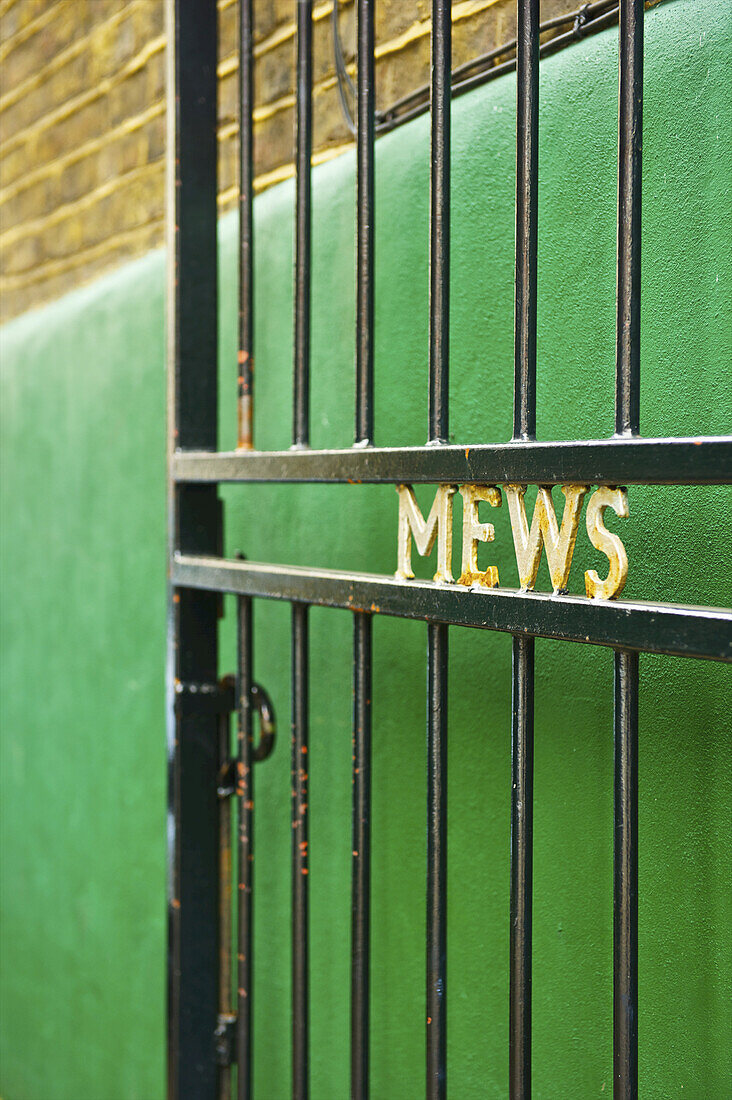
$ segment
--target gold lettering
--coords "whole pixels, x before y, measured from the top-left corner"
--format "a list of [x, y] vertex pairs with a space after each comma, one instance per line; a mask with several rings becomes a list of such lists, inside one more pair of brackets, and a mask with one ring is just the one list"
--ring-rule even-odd
[[425, 556], [431, 552], [436, 539], [438, 544], [437, 565], [434, 580], [438, 582], [453, 582], [452, 568], [452, 498], [457, 489], [454, 485], [439, 485], [429, 516], [424, 519], [417, 503], [411, 485], [397, 485], [399, 499], [398, 552], [398, 568], [395, 576], [400, 579], [411, 579], [415, 576], [411, 568], [411, 553], [412, 535], [419, 555]]
[[609, 570], [607, 578], [603, 581], [595, 570], [589, 570], [584, 573], [586, 593], [589, 598], [602, 599], [611, 599], [621, 593], [627, 580], [628, 562], [626, 551], [621, 539], [604, 526], [604, 512], [607, 507], [611, 507], [620, 518], [627, 518], [629, 514], [627, 490], [619, 488], [599, 487], [588, 501], [586, 516], [586, 523], [588, 535], [594, 547], [606, 555], [609, 560]]
[[467, 484], [460, 487], [460, 491], [463, 501], [463, 527], [462, 572], [458, 583], [468, 586], [476, 584], [485, 587], [495, 587], [500, 583], [497, 566], [491, 566], [484, 571], [478, 571], [477, 554], [478, 542], [492, 542], [495, 536], [494, 525], [487, 523], [479, 523], [478, 518], [478, 503], [485, 500], [495, 507], [502, 505], [501, 492], [494, 486], [484, 486]]
[[546, 545], [546, 553], [554, 593], [566, 591], [583, 499], [590, 486], [574, 485], [561, 486], [565, 501], [561, 529], [558, 527], [550, 491], [547, 487], [540, 487], [529, 531], [524, 503], [525, 485], [508, 485], [504, 487], [507, 496], [521, 589], [533, 589], [538, 571], [541, 555], [542, 545]]

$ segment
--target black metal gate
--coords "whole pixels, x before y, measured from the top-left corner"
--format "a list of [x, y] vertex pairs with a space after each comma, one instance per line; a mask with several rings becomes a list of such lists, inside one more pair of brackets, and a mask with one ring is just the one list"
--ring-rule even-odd
[[[374, 0], [358, 0], [356, 416], [353, 449], [316, 450], [309, 448], [312, 84], [312, 0], [297, 2], [296, 244], [292, 450], [264, 453], [253, 449], [252, 169], [253, 0], [240, 0], [240, 233], [239, 449], [217, 453], [217, 76], [217, 7], [211, 0], [168, 0], [170, 119], [169, 439], [170, 589], [169, 634], [169, 1096], [228, 1096], [235, 1061], [238, 1097], [250, 1096], [251, 933], [253, 762], [268, 752], [269, 702], [252, 680], [252, 599], [276, 598], [292, 604], [292, 773], [293, 1097], [308, 1095], [308, 814], [303, 756], [308, 748], [308, 608], [313, 604], [353, 611], [354, 741], [351, 1014], [351, 1096], [369, 1095], [369, 953], [371, 670], [371, 615], [379, 613], [427, 621], [427, 831], [426, 1096], [446, 1096], [446, 755], [448, 627], [461, 624], [513, 634], [511, 841], [509, 1040], [510, 1096], [530, 1096], [534, 637], [539, 636], [613, 647], [615, 665], [614, 1096], [637, 1096], [638, 656], [640, 651], [732, 660], [732, 611], [492, 588], [483, 591], [391, 577], [224, 560], [218, 482], [255, 481], [548, 485], [706, 484], [732, 482], [732, 437], [680, 439], [642, 438], [639, 433], [643, 0], [620, 0], [619, 166], [615, 433], [611, 439], [570, 442], [536, 442], [536, 325], [539, 0], [518, 0], [514, 434], [507, 443], [454, 446], [448, 440], [451, 33], [451, 0], [432, 0], [432, 113], [428, 443], [424, 447], [380, 448], [373, 445], [374, 214]], [[228, 842], [230, 795], [238, 805], [237, 1005], [229, 1007]], [[238, 597], [238, 666], [236, 683], [218, 679], [217, 620], [224, 591]], [[230, 762], [225, 728], [232, 709], [238, 709], [238, 757]], [[265, 742], [253, 747], [253, 710], [264, 717]]]

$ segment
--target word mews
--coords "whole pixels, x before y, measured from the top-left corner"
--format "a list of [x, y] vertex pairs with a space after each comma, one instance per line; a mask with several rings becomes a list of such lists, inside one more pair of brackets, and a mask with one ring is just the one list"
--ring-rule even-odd
[[[496, 565], [480, 571], [477, 562], [478, 543], [494, 541], [494, 526], [478, 520], [478, 506], [481, 501], [497, 507], [502, 505], [502, 491], [495, 485], [439, 485], [434, 502], [426, 519], [421, 513], [411, 485], [397, 485], [399, 504], [397, 578], [408, 580], [414, 577], [411, 567], [412, 539], [420, 556], [428, 555], [437, 541], [437, 568], [433, 580], [444, 583], [455, 583], [452, 573], [452, 498], [459, 491], [463, 504], [462, 571], [456, 583], [468, 586], [492, 588], [500, 583]], [[502, 488], [507, 498], [521, 590], [534, 589], [543, 546], [546, 553], [554, 593], [566, 592], [583, 501], [592, 486], [573, 484], [560, 486], [565, 499], [561, 526], [557, 521], [550, 489], [540, 485], [530, 526], [527, 519], [525, 504], [526, 485], [506, 484]], [[610, 599], [620, 594], [627, 580], [628, 562], [625, 548], [620, 538], [604, 526], [604, 512], [609, 507], [620, 517], [628, 517], [627, 489], [601, 486], [589, 498], [586, 511], [586, 528], [591, 544], [609, 559], [608, 575], [603, 580], [594, 569], [584, 572], [586, 595], [594, 599]]]

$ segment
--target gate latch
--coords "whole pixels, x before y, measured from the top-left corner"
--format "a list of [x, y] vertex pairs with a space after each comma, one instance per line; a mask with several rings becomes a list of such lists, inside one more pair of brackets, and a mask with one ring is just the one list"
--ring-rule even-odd
[[[276, 734], [276, 719], [273, 705], [267, 692], [257, 683], [252, 683], [251, 688], [252, 703], [259, 716], [260, 730], [259, 742], [252, 749], [252, 762], [259, 762], [268, 758], [274, 749]], [[236, 789], [237, 769], [237, 759], [233, 758], [223, 765], [219, 773], [217, 789], [218, 797], [222, 799], [233, 795]], [[233, 682], [233, 677], [228, 676], [223, 679], [222, 684]], [[231, 687], [232, 695], [235, 690]]]

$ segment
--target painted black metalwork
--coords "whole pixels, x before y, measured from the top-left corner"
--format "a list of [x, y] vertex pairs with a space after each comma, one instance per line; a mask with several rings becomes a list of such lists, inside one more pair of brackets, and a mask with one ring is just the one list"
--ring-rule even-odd
[[[252, 450], [251, 411], [253, 352], [252, 214], [253, 0], [242, 0], [240, 15], [241, 172], [239, 450], [217, 454], [216, 9], [211, 3], [168, 0], [170, 55], [169, 205], [171, 230], [169, 376], [170, 443], [169, 765], [169, 1096], [224, 1100], [230, 1091], [229, 1066], [238, 1060], [238, 1096], [251, 1095], [252, 859], [253, 763], [266, 758], [274, 747], [274, 717], [267, 693], [252, 681], [252, 600], [259, 597], [292, 603], [292, 1007], [293, 1097], [307, 1098], [309, 1042], [308, 939], [308, 606], [346, 608], [354, 613], [351, 1007], [351, 1092], [359, 1100], [369, 1096], [369, 994], [372, 621], [377, 612], [428, 623], [427, 763], [428, 767], [426, 1015], [427, 1097], [446, 1095], [447, 710], [448, 624], [509, 632], [513, 637], [509, 1054], [510, 1096], [529, 1098], [531, 1086], [531, 964], [534, 638], [541, 637], [612, 647], [615, 666], [614, 1096], [626, 1100], [638, 1097], [638, 655], [639, 651], [732, 661], [732, 610], [494, 589], [476, 591], [457, 585], [223, 558], [218, 482], [566, 484], [719, 484], [732, 482], [732, 436], [646, 440], [639, 436], [641, 137], [642, 133], [643, 3], [620, 0], [620, 49], [616, 403], [614, 436], [605, 440], [536, 442], [536, 385], [538, 58], [618, 18], [613, 0], [600, 0], [538, 26], [538, 0], [517, 0], [517, 39], [450, 73], [451, 7], [449, 0], [433, 0], [431, 83], [377, 115], [374, 100], [374, 3], [358, 0], [358, 88], [353, 88], [337, 38], [339, 88], [357, 98], [357, 297], [355, 446], [336, 450], [309, 449], [313, 0], [297, 0], [295, 285], [293, 450], [280, 453]], [[513, 438], [508, 442], [449, 445], [450, 98], [515, 67], [517, 71], [516, 273]], [[374, 448], [374, 136], [430, 108], [432, 113], [430, 246], [429, 439], [425, 447]], [[238, 997], [236, 1015], [230, 1011], [230, 794], [239, 795]], [[223, 591], [237, 595], [239, 652], [237, 687], [217, 679], [217, 623]], [[234, 766], [227, 757], [229, 715], [238, 698], [240, 736]], [[571, 29], [540, 45], [539, 34], [566, 26]], [[253, 711], [260, 713], [261, 740], [252, 741]]]
[[537, 274], [538, 134], [539, 0], [518, 0], [517, 9], [517, 153], [515, 295], [514, 394], [513, 434], [515, 439], [530, 440], [536, 436], [536, 354]]
[[498, 588], [477, 591], [458, 585], [447, 585], [418, 579], [405, 582], [389, 576], [248, 562], [193, 555], [175, 555], [171, 566], [175, 584], [350, 610], [369, 610], [374, 603], [381, 614], [594, 644], [726, 661], [732, 660], [732, 610], [625, 600], [600, 601], [577, 596]]
[[253, 0], [239, 0], [239, 238], [239, 335], [238, 366], [238, 449], [251, 449], [253, 445], [253, 377], [254, 366], [253, 275], [253, 110], [254, 103], [253, 82]]
[[251, 1093], [252, 1070], [251, 1031], [253, 993], [252, 980], [253, 905], [252, 898], [254, 871], [253, 822], [254, 797], [253, 748], [253, 731], [252, 668], [253, 662], [252, 599], [241, 595], [237, 600], [237, 708], [238, 718], [237, 735], [236, 790], [238, 813], [238, 872], [237, 1007], [236, 1045], [237, 1063], [237, 1100], [249, 1100]]
[[432, 0], [431, 65], [431, 193], [430, 242], [429, 416], [429, 442], [447, 442], [449, 425], [449, 338], [450, 224], [450, 153], [451, 43], [451, 0]]
[[618, 435], [637, 435], [639, 431], [640, 380], [640, 289], [641, 265], [642, 118], [643, 84], [643, 30], [644, 0], [620, 0], [619, 43], [619, 124], [618, 193], [616, 407], [615, 430]]
[[311, 191], [312, 125], [312, 0], [297, 0], [296, 137], [295, 283], [294, 300], [294, 387], [293, 445], [306, 447], [309, 443], [311, 287], [311, 226], [312, 214]]
[[374, 165], [375, 83], [374, 72], [374, 0], [358, 0], [358, 85], [357, 182], [357, 288], [356, 311], [356, 412], [355, 441], [362, 444], [373, 442], [374, 418], [373, 386], [374, 382], [373, 344], [374, 336], [374, 250], [375, 232]]
[[509, 1045], [509, 1093], [512, 1098], [528, 1098], [531, 1093], [531, 1000], [532, 964], [533, 818], [534, 716], [534, 637], [515, 636], [513, 640], [511, 849], [510, 948]]
[[571, 483], [615, 485], [644, 484], [725, 484], [732, 481], [732, 438], [714, 437], [649, 439], [627, 437], [592, 441], [506, 443], [432, 447], [378, 448], [208, 454], [204, 452], [178, 453], [173, 459], [173, 477], [183, 482], [230, 482], [234, 481], [364, 483], [530, 483], [553, 484]]
[[[170, 1097], [215, 1100], [220, 1072], [214, 1057], [214, 1035], [218, 1025], [219, 995], [219, 808], [217, 794], [219, 715], [176, 706], [176, 684], [215, 684], [218, 678], [217, 625], [219, 598], [215, 593], [170, 587], [168, 609], [168, 875], [168, 1087]], [[177, 447], [215, 449], [217, 445], [217, 275], [216, 271], [217, 35], [215, 6], [170, 1], [167, 8], [169, 52], [169, 125], [173, 136], [168, 175], [168, 208], [170, 212], [168, 376], [169, 454]], [[215, 486], [178, 485], [168, 483], [169, 551], [185, 548], [192, 553], [218, 553], [221, 517]]]
[[[636, 1100], [638, 1092], [638, 775], [637, 770], [639, 670], [638, 654], [620, 650], [615, 655], [615, 700], [614, 992], [614, 1100]], [[619, 0], [619, 100], [616, 387], [615, 430], [618, 436], [637, 436], [640, 429], [641, 198], [642, 186], [643, 23], [644, 0]]]
[[366, 1100], [369, 1095], [370, 892], [371, 866], [371, 762], [372, 618], [370, 613], [360, 612], [354, 615], [352, 772], [353, 776], [352, 820], [352, 920], [351, 943], [351, 1100]]
[[[428, 628], [427, 753], [428, 818], [427, 839], [427, 883], [426, 1038], [426, 1095], [429, 1100], [445, 1100], [447, 1085], [447, 1008], [447, 916], [446, 901], [447, 865], [447, 723], [448, 625], [429, 623]], [[430, 291], [429, 298], [429, 442], [442, 444], [448, 441], [449, 417], [450, 248], [451, 142], [451, 80], [452, 24], [451, 0], [432, 0], [431, 61]]]
[[615, 690], [614, 869], [614, 1100], [632, 1100], [638, 1096], [638, 762], [638, 736], [639, 656], [637, 652], [622, 651], [615, 655]]
[[[226, 692], [221, 692], [222, 696], [231, 696], [231, 707], [218, 716], [218, 746], [219, 780], [217, 791], [219, 802], [219, 971], [218, 975], [219, 1001], [218, 1025], [215, 1035], [216, 1061], [223, 1071], [235, 1061], [237, 1015], [232, 1011], [232, 916], [233, 912], [232, 883], [232, 845], [231, 796], [235, 789], [235, 777], [230, 774], [231, 754], [231, 714], [235, 709], [235, 679], [227, 676]], [[220, 1072], [218, 1100], [231, 1100], [231, 1078], [228, 1072]]]
[[[511, 833], [509, 1043], [509, 1094], [512, 1100], [529, 1100], [531, 1093], [531, 981], [532, 963], [534, 639], [519, 635], [512, 640], [513, 687]], [[537, 271], [538, 215], [539, 0], [517, 0], [517, 132], [513, 438], [522, 442], [534, 440], [536, 432]]]
[[448, 626], [443, 623], [429, 623], [428, 628], [427, 757], [427, 956], [426, 989], [426, 1047], [427, 1069], [426, 1094], [428, 1100], [444, 1100], [447, 1093], [447, 750], [448, 632]]
[[292, 605], [291, 759], [292, 824], [292, 1069], [293, 1075], [292, 1090], [293, 1100], [306, 1100], [309, 1090], [309, 980], [308, 885], [309, 863], [308, 843], [309, 653], [308, 604], [299, 602]]

